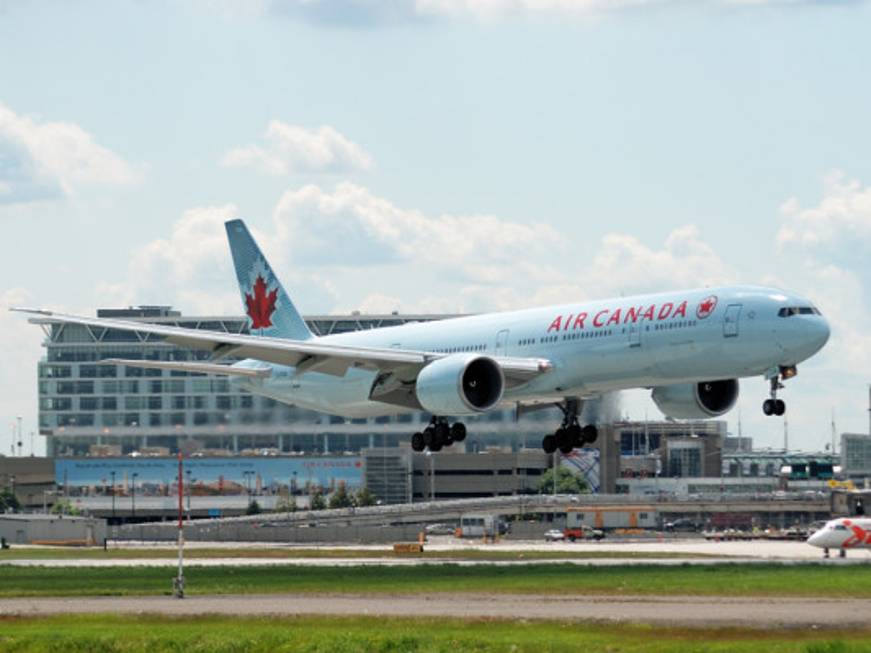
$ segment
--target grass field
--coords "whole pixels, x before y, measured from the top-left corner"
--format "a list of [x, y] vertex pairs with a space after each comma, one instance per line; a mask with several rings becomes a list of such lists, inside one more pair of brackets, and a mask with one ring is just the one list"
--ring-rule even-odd
[[[342, 567], [267, 566], [263, 567], [192, 567], [185, 570], [189, 594], [299, 593], [354, 593], [487, 592], [560, 594], [643, 595], [794, 596], [871, 598], [871, 566], [834, 567], [813, 564], [788, 566], [774, 565], [685, 565], [670, 567], [655, 565], [592, 567], [567, 564], [534, 564], [510, 567], [487, 565], [464, 566], [446, 564], [409, 567], [360, 566]], [[171, 569], [154, 567], [105, 567], [84, 569], [0, 566], [0, 597], [53, 596], [141, 595], [170, 593]]]
[[871, 632], [716, 629], [693, 629], [538, 622], [442, 619], [332, 618], [327, 617], [254, 619], [205, 617], [200, 618], [124, 617], [98, 615], [42, 618], [0, 618], [0, 651], [28, 653], [93, 651], [127, 653], [161, 653], [165, 651], [273, 653], [303, 651], [307, 653], [361, 651], [372, 653], [505, 652], [524, 653], [563, 652], [678, 653], [695, 652], [848, 653], [871, 652]]
[[[498, 561], [519, 560], [600, 559], [667, 559], [686, 558], [699, 559], [728, 557], [714, 554], [695, 553], [616, 551], [570, 551], [560, 550], [505, 551], [472, 548], [465, 550], [425, 551], [412, 557], [427, 559]], [[391, 548], [373, 549], [334, 548], [186, 548], [185, 557], [191, 559], [237, 558], [282, 559], [298, 558], [309, 559], [381, 559], [408, 558], [409, 554], [396, 554]], [[165, 547], [157, 548], [137, 547], [112, 549], [56, 547], [34, 548], [13, 548], [0, 551], [0, 565], [6, 560], [64, 560], [68, 559], [93, 560], [176, 559], [177, 551], [173, 548]]]

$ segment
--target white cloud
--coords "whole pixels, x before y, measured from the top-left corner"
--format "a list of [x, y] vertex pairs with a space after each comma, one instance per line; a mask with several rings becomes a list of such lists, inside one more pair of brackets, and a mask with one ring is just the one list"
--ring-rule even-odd
[[71, 194], [81, 185], [90, 184], [123, 185], [135, 181], [137, 176], [129, 164], [116, 154], [95, 142], [92, 135], [72, 122], [39, 122], [27, 116], [20, 116], [4, 105], [0, 103], [0, 204], [19, 203], [57, 198]]
[[269, 174], [279, 176], [294, 173], [343, 173], [370, 169], [373, 160], [360, 146], [347, 138], [330, 126], [322, 126], [316, 129], [308, 129], [273, 120], [269, 124], [264, 136], [263, 146], [254, 144], [232, 149], [222, 157], [221, 164], [230, 167], [255, 167]]
[[523, 258], [545, 254], [559, 246], [559, 236], [552, 227], [542, 224], [528, 225], [506, 221], [490, 215], [457, 216], [448, 214], [429, 216], [418, 210], [401, 208], [355, 184], [341, 183], [330, 193], [313, 184], [284, 194], [273, 213], [279, 237], [297, 261], [319, 266], [360, 266], [401, 262], [414, 262], [428, 265], [462, 278], [485, 276], [491, 282], [503, 281], [511, 266]]

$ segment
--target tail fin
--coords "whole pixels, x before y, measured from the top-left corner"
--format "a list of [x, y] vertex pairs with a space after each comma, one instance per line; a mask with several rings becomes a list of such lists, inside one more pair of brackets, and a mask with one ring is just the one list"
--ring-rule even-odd
[[276, 276], [242, 220], [232, 220], [225, 223], [227, 234], [242, 298], [244, 309], [248, 317], [250, 331], [260, 335], [298, 340], [306, 340], [314, 337]]

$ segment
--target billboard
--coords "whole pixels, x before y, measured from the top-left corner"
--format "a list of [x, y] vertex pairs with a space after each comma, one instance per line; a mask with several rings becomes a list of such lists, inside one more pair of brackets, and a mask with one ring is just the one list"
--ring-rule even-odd
[[[343, 481], [350, 490], [364, 486], [364, 471], [363, 458], [359, 456], [296, 456], [291, 457], [230, 457], [216, 458], [196, 457], [184, 459], [185, 482], [190, 484], [190, 491], [195, 494], [212, 495], [233, 495], [253, 492], [271, 494], [284, 490], [303, 495], [315, 486], [329, 491]], [[70, 495], [102, 494], [114, 484], [116, 493], [126, 494], [135, 480], [137, 494], [158, 496], [170, 493], [177, 483], [178, 458], [119, 457], [115, 458], [63, 458], [55, 460], [55, 481]]]

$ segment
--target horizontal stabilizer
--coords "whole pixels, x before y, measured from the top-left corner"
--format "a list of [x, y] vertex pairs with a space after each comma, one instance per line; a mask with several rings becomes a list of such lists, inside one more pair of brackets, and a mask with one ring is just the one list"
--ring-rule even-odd
[[255, 378], [263, 378], [271, 375], [272, 371], [270, 366], [255, 368], [208, 363], [188, 362], [154, 361], [127, 359], [104, 359], [98, 363], [108, 365], [125, 365], [133, 367], [171, 370], [197, 373]]

